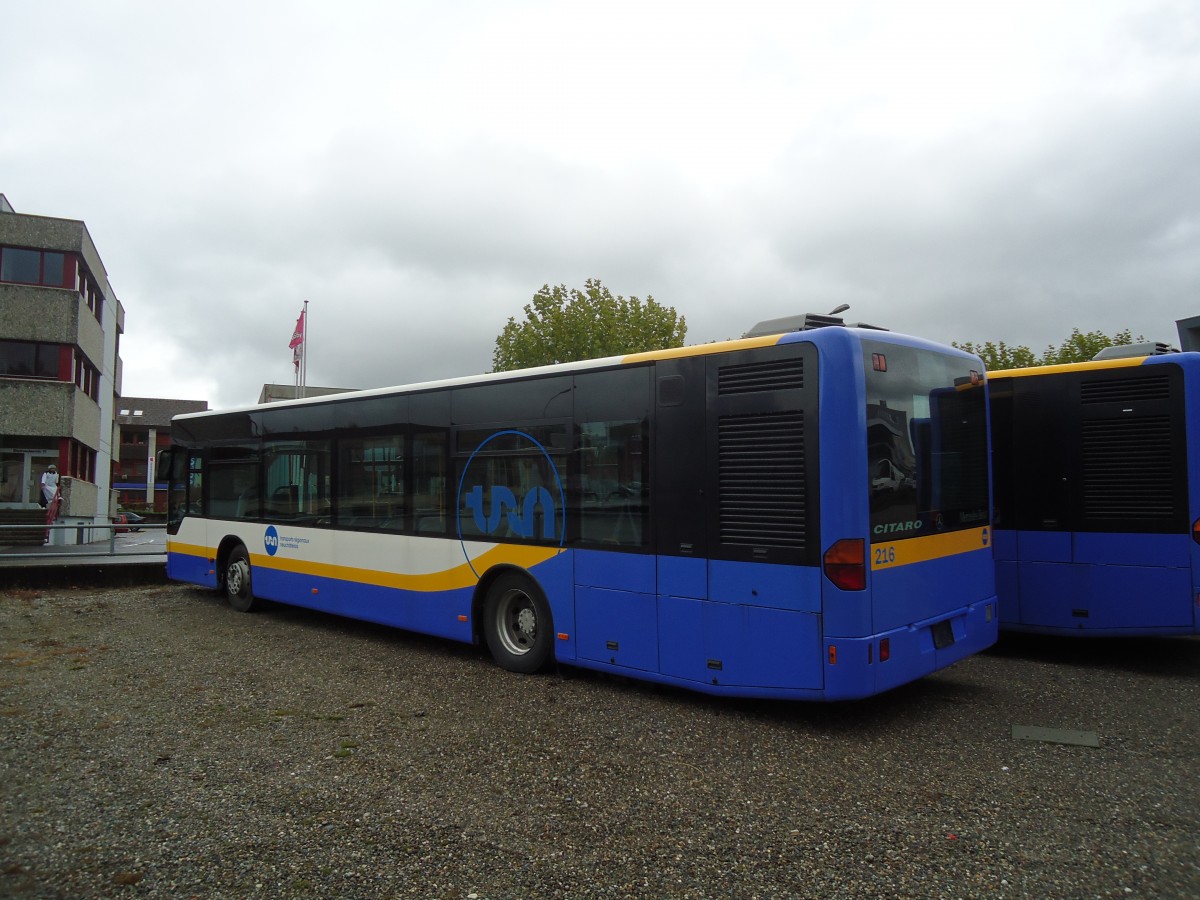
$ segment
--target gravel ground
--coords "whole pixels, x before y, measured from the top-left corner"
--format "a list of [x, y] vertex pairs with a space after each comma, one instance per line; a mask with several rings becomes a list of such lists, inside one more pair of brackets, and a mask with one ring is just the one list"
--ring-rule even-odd
[[[576, 670], [530, 678], [505, 673], [477, 649], [278, 606], [248, 616], [230, 611], [215, 593], [175, 585], [112, 589], [9, 590], [0, 599], [0, 893], [20, 897], [865, 897], [1200, 897], [1200, 639], [1065, 642], [1022, 638], [881, 698], [835, 706], [719, 700]], [[1013, 724], [1096, 732], [1099, 748], [1013, 739]]]

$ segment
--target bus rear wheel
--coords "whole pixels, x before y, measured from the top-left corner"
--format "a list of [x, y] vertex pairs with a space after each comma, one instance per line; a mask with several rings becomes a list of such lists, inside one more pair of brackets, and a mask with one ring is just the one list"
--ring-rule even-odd
[[249, 612], [255, 607], [255, 600], [252, 590], [249, 556], [244, 546], [239, 544], [232, 549], [227, 557], [223, 577], [225, 594], [231, 607], [239, 612]]
[[489, 589], [485, 602], [483, 628], [488, 647], [497, 664], [509, 671], [526, 674], [538, 672], [545, 668], [552, 657], [553, 641], [553, 628], [548, 604], [539, 588], [527, 578], [516, 574], [506, 574], [499, 577]]

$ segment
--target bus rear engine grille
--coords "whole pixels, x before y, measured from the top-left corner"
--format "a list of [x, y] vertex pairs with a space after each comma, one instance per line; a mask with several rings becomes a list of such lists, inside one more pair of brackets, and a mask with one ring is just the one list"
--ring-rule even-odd
[[722, 416], [718, 424], [719, 532], [723, 545], [804, 549], [806, 544], [807, 511], [804, 424], [803, 412], [793, 412]]
[[769, 391], [802, 389], [804, 385], [804, 370], [802, 358], [795, 358], [720, 367], [718, 374], [718, 392], [721, 396]]
[[1169, 398], [1170, 385], [1166, 371], [1148, 376], [1092, 381], [1083, 381], [1080, 386], [1080, 397], [1083, 404], [1118, 402], [1126, 403], [1139, 400], [1164, 400]]
[[1102, 419], [1082, 422], [1083, 502], [1085, 516], [1116, 519], [1150, 519], [1174, 516], [1177, 489], [1173, 475], [1170, 419], [1164, 416], [1132, 418], [1121, 420]]

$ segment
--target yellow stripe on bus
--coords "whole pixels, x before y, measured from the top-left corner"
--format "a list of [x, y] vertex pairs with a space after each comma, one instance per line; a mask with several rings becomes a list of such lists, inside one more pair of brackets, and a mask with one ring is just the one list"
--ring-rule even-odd
[[777, 345], [782, 334], [763, 337], [735, 340], [636, 353], [624, 356], [621, 361], [625, 364], [670, 359], [674, 359], [771, 346]]
[[875, 543], [870, 545], [872, 570], [882, 570], [931, 560], [990, 547], [992, 535], [990, 527], [981, 528], [906, 539], [888, 543]]
[[208, 560], [215, 558], [215, 551], [201, 545], [186, 544], [168, 538], [166, 545], [166, 552], [202, 558]]
[[[389, 572], [252, 553], [250, 559], [252, 566], [256, 567], [364, 584], [422, 592], [443, 591], [475, 586], [478, 582], [477, 572], [481, 574], [499, 564], [512, 565], [529, 570], [565, 551], [559, 548], [531, 547], [516, 545], [500, 545], [490, 549], [469, 564], [465, 562], [451, 569], [433, 573], [411, 574]], [[200, 557], [209, 560], [216, 557], [216, 549], [173, 542], [168, 546], [168, 552]]]
[[1014, 377], [1022, 377], [1083, 371], [1111, 369], [1140, 366], [1148, 357], [1128, 357], [1106, 360], [1081, 362], [991, 371], [987, 372], [987, 379], [998, 379]]

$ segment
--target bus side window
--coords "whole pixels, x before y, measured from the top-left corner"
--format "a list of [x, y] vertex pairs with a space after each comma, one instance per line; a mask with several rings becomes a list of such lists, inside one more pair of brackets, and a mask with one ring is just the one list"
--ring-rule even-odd
[[412, 492], [413, 528], [419, 534], [440, 534], [446, 532], [446, 457], [448, 445], [447, 432], [443, 431], [417, 432], [413, 438], [413, 477]]
[[265, 484], [265, 494], [261, 500], [265, 515], [270, 518], [307, 522], [321, 521], [329, 515], [330, 445], [327, 440], [289, 440], [267, 442], [263, 449]]
[[644, 542], [647, 504], [644, 442], [648, 424], [644, 419], [579, 423], [580, 454], [581, 538], [586, 542], [625, 547], [641, 547]]
[[404, 434], [395, 434], [339, 441], [338, 470], [337, 523], [339, 527], [391, 530], [402, 530], [406, 527], [407, 509], [404, 471], [405, 463]]

